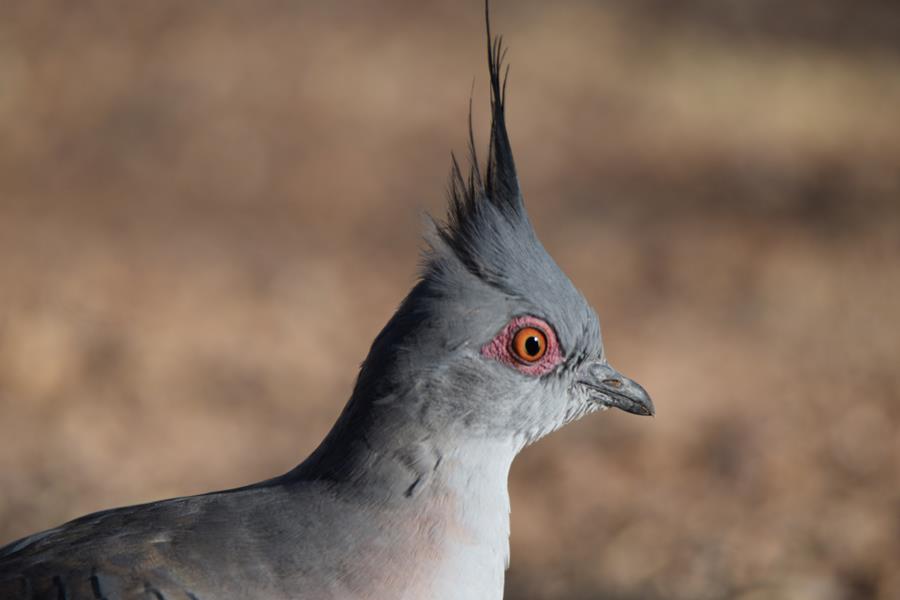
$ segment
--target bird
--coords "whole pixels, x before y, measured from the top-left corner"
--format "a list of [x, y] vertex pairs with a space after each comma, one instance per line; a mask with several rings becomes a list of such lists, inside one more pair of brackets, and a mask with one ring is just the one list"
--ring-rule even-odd
[[493, 36], [485, 7], [491, 119], [487, 156], [482, 167], [475, 150], [470, 101], [467, 174], [452, 156], [447, 218], [428, 221], [419, 277], [372, 344], [345, 407], [328, 434], [308, 458], [284, 475], [240, 488], [101, 511], [0, 547], [0, 599], [287, 600], [495, 600], [503, 597], [504, 575], [509, 563], [510, 504], [507, 482], [512, 461], [522, 448], [586, 414], [614, 407], [637, 415], [655, 415], [654, 405], [643, 387], [615, 370], [606, 358], [597, 314], [540, 243], [526, 211], [506, 126], [505, 47], [501, 36]]

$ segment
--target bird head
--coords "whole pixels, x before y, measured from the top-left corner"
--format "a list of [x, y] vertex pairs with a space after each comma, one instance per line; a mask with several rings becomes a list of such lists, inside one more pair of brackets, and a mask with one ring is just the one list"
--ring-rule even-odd
[[490, 78], [492, 119], [487, 161], [482, 171], [474, 149], [470, 112], [470, 167], [465, 177], [455, 157], [451, 169], [449, 216], [442, 222], [434, 222], [428, 236], [421, 278], [376, 339], [361, 371], [355, 396], [403, 410], [407, 419], [434, 432], [453, 431], [455, 436], [511, 436], [524, 446], [571, 421], [596, 410], [615, 408], [639, 415], [654, 415], [654, 406], [643, 388], [611, 367], [605, 357], [598, 316], [538, 240], [525, 209], [505, 123], [505, 74], [501, 74], [504, 51], [501, 38], [493, 39], [488, 26], [488, 62]]

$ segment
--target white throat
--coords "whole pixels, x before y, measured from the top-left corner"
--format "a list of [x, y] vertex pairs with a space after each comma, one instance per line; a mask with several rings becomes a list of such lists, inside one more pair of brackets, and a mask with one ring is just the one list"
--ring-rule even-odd
[[507, 484], [511, 463], [518, 449], [512, 441], [468, 441], [441, 456], [441, 461], [421, 498], [430, 508], [425, 510], [436, 510], [444, 516], [444, 538], [439, 567], [434, 582], [435, 599], [501, 599], [503, 594], [504, 573], [509, 563], [510, 504]]

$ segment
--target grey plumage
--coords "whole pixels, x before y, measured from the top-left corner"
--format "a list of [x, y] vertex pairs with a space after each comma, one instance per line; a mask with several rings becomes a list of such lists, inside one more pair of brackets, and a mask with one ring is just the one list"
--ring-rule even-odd
[[[597, 316], [538, 241], [525, 211], [506, 129], [502, 42], [488, 31], [488, 58], [492, 103], [492, 122], [488, 156], [483, 175], [471, 144], [471, 168], [465, 177], [455, 159], [451, 173], [449, 217], [430, 231], [420, 279], [373, 343], [348, 404], [329, 434], [309, 458], [285, 475], [243, 488], [111, 510], [90, 515], [0, 548], [0, 598], [175, 598], [192, 599], [231, 598], [488, 599], [501, 597], [508, 552], [508, 468], [519, 449], [586, 413], [612, 406], [639, 414], [653, 414], [652, 404], [640, 386], [616, 373], [605, 361]], [[517, 350], [521, 332], [538, 331], [523, 338], [526, 355]]]

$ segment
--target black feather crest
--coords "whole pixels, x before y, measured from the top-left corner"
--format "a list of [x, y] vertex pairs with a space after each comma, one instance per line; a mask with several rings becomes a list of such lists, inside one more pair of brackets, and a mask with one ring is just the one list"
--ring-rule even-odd
[[485, 227], [493, 229], [489, 223], [493, 217], [502, 216], [509, 223], [528, 224], [505, 122], [506, 83], [508, 78], [508, 66], [504, 66], [506, 54], [502, 36], [493, 37], [490, 27], [489, 5], [486, 1], [485, 8], [488, 65], [490, 82], [491, 110], [491, 127], [487, 161], [483, 175], [480, 169], [474, 140], [471, 96], [468, 117], [469, 138], [468, 142], [469, 170], [465, 177], [455, 155], [451, 155], [452, 162], [449, 185], [449, 208], [446, 222], [437, 228], [438, 235], [472, 271], [483, 271], [475, 262], [479, 262], [473, 252], [474, 239], [485, 232]]

